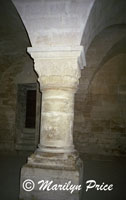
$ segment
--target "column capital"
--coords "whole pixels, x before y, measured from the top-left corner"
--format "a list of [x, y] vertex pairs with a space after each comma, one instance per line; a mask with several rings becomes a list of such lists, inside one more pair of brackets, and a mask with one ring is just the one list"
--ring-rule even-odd
[[81, 69], [85, 59], [81, 57], [85, 56], [84, 55], [84, 51], [82, 46], [66, 47], [49, 47], [45, 46], [41, 48], [35, 48], [31, 47], [27, 50], [28, 52], [34, 60], [34, 64], [36, 72], [38, 73], [40, 85], [42, 85], [42, 89], [52, 87], [52, 86], [56, 87], [56, 85], [66, 88], [76, 88], [81, 74]]

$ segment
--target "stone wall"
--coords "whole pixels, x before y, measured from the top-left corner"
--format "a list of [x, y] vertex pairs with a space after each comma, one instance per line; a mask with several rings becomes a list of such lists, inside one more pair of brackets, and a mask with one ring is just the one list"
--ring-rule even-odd
[[[33, 65], [31, 59], [26, 55], [19, 55], [12, 57], [12, 58], [8, 56], [8, 61], [6, 64], [4, 57], [0, 60], [4, 59], [3, 61], [3, 65], [0, 65], [5, 69], [4, 73], [1, 73], [0, 86], [0, 150], [15, 150], [16, 132], [16, 117], [17, 97], [17, 85], [20, 83], [32, 83], [36, 82], [36, 76], [33, 70]], [[10, 65], [10, 66], [7, 65], [11, 64]]]
[[[86, 81], [90, 75], [92, 69], [88, 68], [85, 68], [82, 73], [82, 76], [80, 82], [80, 88], [81, 88], [78, 92], [76, 96], [75, 105], [75, 113], [74, 136], [74, 142], [78, 151], [86, 153], [94, 154], [115, 155], [122, 155], [122, 156], [126, 154], [126, 105], [125, 107], [126, 99], [126, 70], [125, 66], [126, 60], [126, 54], [120, 54], [110, 59], [97, 70], [92, 77], [91, 81], [88, 85], [88, 89], [85, 91], [85, 95], [81, 94], [87, 83]], [[86, 75], [87, 79], [83, 77]]]
[[33, 62], [30, 58], [26, 52], [26, 47], [31, 46], [26, 31], [16, 10], [14, 6], [10, 0], [5, 1], [1, 0], [0, 13], [0, 150], [15, 150], [16, 134], [16, 118], [17, 96], [17, 85], [27, 83], [35, 83], [37, 77], [33, 70]]
[[[79, 152], [94, 154], [115, 155], [125, 155], [126, 151], [126, 110], [125, 106], [126, 98], [126, 70], [124, 65], [125, 61], [125, 54], [121, 54], [114, 57], [101, 66], [93, 76], [87, 88], [87, 81], [89, 76], [92, 72], [91, 68], [85, 68], [82, 72], [82, 76], [80, 82], [80, 89], [76, 95], [75, 104], [74, 136], [74, 141], [75, 145]], [[33, 70], [33, 64], [30, 58], [26, 56], [20, 57], [16, 58], [17, 62], [13, 61], [6, 71], [2, 75], [0, 81], [0, 138], [0, 150], [15, 150], [15, 144], [16, 134], [15, 129], [17, 98], [17, 83], [32, 83], [36, 81], [36, 76]], [[84, 96], [81, 91], [86, 91]], [[86, 90], [84, 89], [86, 84]]]
[[[121, 54], [114, 57], [109, 60], [98, 69], [94, 74], [88, 85], [88, 78], [92, 72], [92, 70], [89, 66], [82, 71], [82, 76], [80, 80], [80, 89], [76, 95], [75, 104], [74, 136], [74, 141], [75, 145], [79, 152], [94, 154], [115, 155], [125, 155], [126, 151], [126, 110], [125, 106], [126, 98], [126, 70], [124, 65], [125, 63], [125, 54]], [[7, 64], [11, 66], [1, 74], [0, 85], [0, 150], [15, 150], [16, 134], [15, 129], [17, 98], [17, 84], [22, 83], [32, 83], [36, 82], [36, 76], [33, 70], [33, 64], [31, 60], [28, 56], [21, 56], [17, 55], [16, 60], [8, 60], [6, 66], [4, 62], [4, 67], [7, 67]], [[84, 93], [85, 95], [82, 94], [82, 91], [86, 91]]]

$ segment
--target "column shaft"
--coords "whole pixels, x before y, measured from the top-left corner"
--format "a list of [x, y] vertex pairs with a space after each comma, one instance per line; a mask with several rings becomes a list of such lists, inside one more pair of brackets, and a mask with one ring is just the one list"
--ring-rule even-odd
[[72, 151], [74, 150], [73, 145], [73, 135], [72, 137], [73, 132], [73, 128], [74, 108], [74, 90], [60, 89], [56, 88], [58, 89], [52, 89], [44, 90], [43, 93], [42, 105], [41, 122], [40, 143], [39, 147], [41, 151], [60, 152]]

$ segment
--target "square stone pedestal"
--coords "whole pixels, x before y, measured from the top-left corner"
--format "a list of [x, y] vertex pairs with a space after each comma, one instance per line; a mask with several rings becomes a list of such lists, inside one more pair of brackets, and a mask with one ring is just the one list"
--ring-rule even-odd
[[[78, 161], [76, 158], [76, 161], [73, 166], [70, 164], [73, 164], [73, 160], [75, 161], [75, 156], [69, 155], [66, 156], [62, 155], [61, 158], [57, 158], [54, 156], [48, 159], [41, 156], [36, 157], [38, 156], [33, 155], [29, 160], [27, 164], [23, 166], [22, 170], [21, 170], [20, 191], [20, 200], [74, 200], [80, 200], [81, 193], [82, 191], [83, 167], [82, 161], [78, 158]], [[61, 162], [59, 166], [59, 161]], [[67, 160], [64, 159], [66, 158]], [[51, 164], [52, 161], [52, 166]]]

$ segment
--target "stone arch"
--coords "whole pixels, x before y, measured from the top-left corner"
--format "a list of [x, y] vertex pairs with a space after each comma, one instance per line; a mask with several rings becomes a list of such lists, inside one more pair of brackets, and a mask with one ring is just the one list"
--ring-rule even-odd
[[15, 119], [16, 117], [17, 101], [17, 90], [18, 84], [25, 83], [37, 82], [37, 77], [33, 69], [33, 63], [31, 59], [26, 52], [26, 47], [31, 45], [26, 31], [21, 19], [17, 12], [17, 11], [11, 1], [12, 0], [6, 0], [8, 1], [1, 0], [0, 13], [1, 20], [0, 21], [0, 78], [0, 111], [1, 109], [0, 118], [0, 150], [4, 149], [9, 150], [15, 151], [15, 137], [16, 133], [15, 129], [16, 125]]
[[[7, 1], [1, 0], [0, 14], [1, 18], [0, 25], [1, 29], [0, 30], [0, 72], [0, 80], [8, 68], [12, 66], [17, 63], [18, 64], [21, 62], [22, 58], [26, 57], [30, 57], [26, 54], [26, 47], [31, 45], [30, 44], [29, 37], [28, 38], [26, 30], [18, 13], [14, 6], [10, 0]], [[19, 56], [19, 60], [18, 58]]]
[[125, 54], [126, 52], [126, 47], [125, 49], [126, 45], [126, 37], [123, 37], [123, 38], [119, 40], [116, 44], [113, 45], [111, 49], [110, 49], [106, 55], [102, 60], [100, 64], [98, 66], [92, 77], [90, 81], [90, 85], [91, 83], [92, 82], [94, 77], [95, 77], [96, 74], [105, 63], [113, 57], [120, 54]]
[[[102, 63], [106, 61], [105, 60], [111, 57], [115, 51], [115, 49], [113, 53], [114, 46], [115, 47], [119, 46], [117, 47], [119, 48], [120, 41], [122, 41], [121, 44], [124, 44], [126, 32], [126, 25], [114, 25], [110, 27], [108, 27], [102, 31], [101, 32], [100, 34], [95, 37], [88, 49], [86, 53], [86, 59], [87, 65], [82, 71], [82, 75], [80, 79], [80, 86], [78, 92], [79, 94], [80, 92], [84, 99], [84, 96], [87, 94], [89, 85], [91, 82], [91, 81], [95, 75], [95, 74]], [[88, 73], [88, 78], [87, 76]], [[84, 81], [84, 85], [83, 83]]]
[[125, 13], [125, 6], [126, 2], [123, 0], [118, 1], [118, 0], [110, 0], [109, 3], [105, 0], [95, 0], [95, 1], [91, 10], [89, 16], [87, 20], [86, 26], [85, 26], [81, 43], [84, 47], [85, 49], [85, 53], [88, 49], [88, 48], [93, 40], [101, 31], [110, 26], [121, 24], [125, 24], [126, 23], [125, 18], [126, 20]]
[[[125, 74], [124, 61], [126, 50], [125, 46], [126, 40], [126, 25], [114, 25], [105, 29], [98, 35], [94, 39], [88, 49], [86, 55], [87, 61], [87, 65], [82, 72], [82, 76], [80, 80], [80, 87], [78, 92], [76, 96], [75, 107], [75, 122], [74, 131], [75, 141], [77, 141], [79, 137], [81, 141], [79, 145], [78, 149], [88, 153], [98, 153], [98, 149], [101, 149], [101, 153], [105, 154], [116, 155], [121, 155], [125, 154], [125, 144], [123, 141], [123, 136], [125, 129], [125, 125], [124, 121], [125, 117], [125, 109], [123, 109], [125, 98]], [[115, 65], [115, 71], [114, 68], [114, 63]], [[107, 116], [102, 116], [105, 114]], [[106, 130], [104, 129], [106, 126]], [[103, 132], [102, 127], [104, 130]]]
[[[113, 155], [114, 156], [120, 155], [124, 155], [126, 151], [125, 137], [125, 119], [126, 115], [125, 102], [126, 98], [125, 91], [126, 86], [125, 82], [126, 78], [125, 62], [124, 62], [126, 54], [124, 53], [119, 54], [112, 57], [104, 63], [102, 67], [98, 70], [93, 79], [88, 90], [88, 92], [85, 98], [80, 104], [81, 116], [76, 118], [80, 120], [78, 128], [75, 130], [78, 131], [77, 137], [82, 139], [79, 148], [81, 150], [88, 153], [95, 154]], [[78, 106], [79, 108], [79, 103]], [[75, 124], [76, 126], [76, 121]]]

